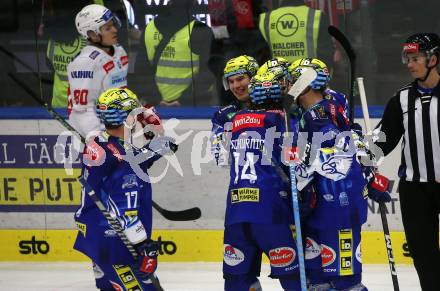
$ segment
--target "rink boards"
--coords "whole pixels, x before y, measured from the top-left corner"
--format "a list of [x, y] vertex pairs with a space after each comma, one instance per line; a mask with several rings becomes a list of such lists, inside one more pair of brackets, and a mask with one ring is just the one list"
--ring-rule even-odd
[[[0, 261], [84, 261], [88, 258], [71, 248], [78, 232], [74, 230], [0, 230], [0, 247], [2, 251]], [[223, 230], [154, 230], [153, 238], [161, 242], [160, 256], [159, 260], [167, 262], [195, 262], [199, 261], [214, 262], [221, 262], [223, 258]], [[364, 231], [362, 235], [362, 262], [370, 264], [378, 263], [383, 264], [387, 263], [387, 253], [382, 232], [370, 231]], [[410, 264], [411, 260], [404, 237], [403, 232], [393, 232], [391, 236], [394, 255], [397, 263]]]
[[[79, 174], [79, 158], [75, 156], [70, 159], [73, 163], [67, 163], [66, 155], [71, 149], [71, 140], [67, 138], [66, 143], [57, 142], [58, 134], [64, 130], [56, 121], [42, 120], [0, 120], [0, 245], [2, 250], [0, 260], [5, 261], [16, 260], [55, 261], [59, 260], [74, 261], [82, 260], [86, 258], [72, 249], [76, 232], [73, 220], [73, 213], [80, 203], [80, 188], [77, 178]], [[199, 206], [202, 212], [202, 217], [195, 221], [168, 221], [154, 210], [154, 237], [162, 241], [162, 261], [222, 261], [222, 231], [224, 218], [225, 196], [228, 181], [229, 169], [216, 168], [209, 153], [208, 142], [210, 126], [209, 119], [187, 120], [169, 120], [165, 123], [171, 131], [175, 132], [180, 147], [175, 160], [161, 160], [151, 168], [150, 175], [154, 179], [153, 190], [153, 200], [164, 209], [176, 211]], [[386, 253], [378, 205], [369, 200], [369, 218], [364, 227], [362, 252], [364, 263], [386, 263]], [[394, 252], [397, 263], [411, 263], [403, 233], [397, 190], [397, 183], [393, 183], [393, 201], [388, 206], [388, 220], [392, 234]], [[386, 160], [380, 170], [395, 182], [398, 164], [400, 160], [400, 145]]]

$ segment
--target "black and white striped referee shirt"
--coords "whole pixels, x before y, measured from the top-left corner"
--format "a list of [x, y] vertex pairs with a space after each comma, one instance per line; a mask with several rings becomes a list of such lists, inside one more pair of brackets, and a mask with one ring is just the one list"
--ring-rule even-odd
[[415, 81], [400, 89], [395, 96], [391, 98], [386, 107], [381, 121], [376, 129], [379, 129], [386, 134], [386, 142], [376, 142], [376, 145], [380, 147], [386, 156], [395, 148], [403, 135], [402, 148], [401, 165], [399, 169], [399, 177], [406, 179], [407, 181], [422, 182], [440, 182], [440, 101], [440, 81], [433, 90], [425, 92], [421, 89], [418, 89], [417, 82]]

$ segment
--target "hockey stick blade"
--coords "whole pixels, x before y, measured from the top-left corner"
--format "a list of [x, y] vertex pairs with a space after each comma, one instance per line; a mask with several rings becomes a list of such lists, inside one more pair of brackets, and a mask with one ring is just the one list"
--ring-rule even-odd
[[355, 79], [356, 59], [356, 55], [353, 48], [350, 43], [350, 42], [347, 38], [339, 29], [334, 26], [329, 25], [328, 29], [328, 33], [334, 38], [338, 41], [344, 50], [349, 60], [350, 66], [350, 82], [349, 80], [350, 86], [349, 98], [350, 114], [350, 118], [352, 122], [354, 119], [354, 91]]
[[288, 92], [288, 95], [292, 96], [295, 100], [302, 94], [307, 87], [311, 85], [312, 82], [316, 79], [317, 75], [316, 71], [310, 68], [303, 68], [300, 76], [295, 82]]
[[184, 210], [179, 211], [175, 211], [167, 210], [158, 205], [156, 202], [152, 201], [153, 205], [154, 208], [165, 218], [171, 221], [187, 221], [196, 220], [200, 218], [201, 216], [201, 212], [200, 208], [196, 207], [191, 208]]

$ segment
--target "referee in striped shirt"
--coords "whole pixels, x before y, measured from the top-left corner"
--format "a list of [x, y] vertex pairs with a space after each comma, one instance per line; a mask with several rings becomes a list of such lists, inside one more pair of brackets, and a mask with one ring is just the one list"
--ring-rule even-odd
[[400, 202], [403, 224], [408, 245], [420, 282], [423, 291], [428, 291], [440, 290], [440, 260], [439, 237], [440, 189], [440, 89], [440, 77], [437, 67], [439, 63], [440, 47], [440, 39], [438, 35], [433, 33], [419, 33], [409, 37], [403, 47], [402, 59], [414, 81], [400, 89], [389, 101], [386, 107], [381, 121], [376, 129], [385, 133], [386, 141], [376, 143], [387, 156], [396, 146], [403, 135], [401, 162], [398, 173], [400, 178], [399, 187]]

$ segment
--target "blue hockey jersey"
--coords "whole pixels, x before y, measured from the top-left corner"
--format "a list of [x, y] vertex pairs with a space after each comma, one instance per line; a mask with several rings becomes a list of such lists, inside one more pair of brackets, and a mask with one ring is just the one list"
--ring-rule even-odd
[[231, 130], [231, 120], [240, 109], [243, 106], [237, 101], [231, 104], [220, 109], [215, 113], [211, 120], [212, 125], [211, 136], [211, 154], [213, 155], [218, 166], [228, 166], [229, 164], [227, 146], [227, 141], [229, 141], [229, 134]]
[[[152, 221], [152, 195], [151, 184], [139, 177], [130, 163], [125, 160], [126, 150], [123, 142], [119, 138], [103, 133], [87, 145], [84, 155], [82, 174], [87, 184], [82, 191], [82, 204], [75, 214], [75, 220], [79, 231], [75, 243], [74, 248], [82, 252], [98, 264], [132, 264], [132, 257], [125, 246], [92, 200], [86, 193], [91, 187], [106, 207], [109, 213], [118, 220], [121, 225], [131, 238], [142, 240], [151, 237]], [[150, 159], [139, 165], [145, 172], [154, 160]]]
[[229, 225], [242, 222], [263, 223], [293, 223], [290, 199], [290, 185], [288, 181], [283, 181], [280, 171], [288, 178], [288, 170], [281, 160], [283, 139], [282, 135], [285, 131], [284, 111], [274, 110], [246, 110], [238, 111], [232, 120], [232, 131], [230, 145], [231, 166], [230, 173], [230, 182], [228, 190], [225, 220], [225, 225]]
[[[305, 188], [309, 183], [313, 183], [318, 195], [317, 205], [313, 213], [307, 220], [307, 224], [316, 229], [322, 229], [351, 227], [355, 225], [360, 225], [366, 221], [367, 211], [367, 199], [366, 182], [356, 155], [356, 150], [350, 140], [352, 136], [348, 120], [338, 107], [340, 104], [334, 100], [323, 99], [303, 113], [300, 120], [299, 131], [307, 137], [308, 149], [302, 163], [296, 167], [296, 174], [298, 185], [298, 190]], [[323, 135], [327, 137], [321, 139]]]

